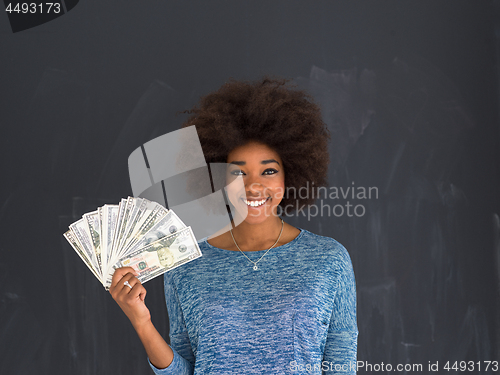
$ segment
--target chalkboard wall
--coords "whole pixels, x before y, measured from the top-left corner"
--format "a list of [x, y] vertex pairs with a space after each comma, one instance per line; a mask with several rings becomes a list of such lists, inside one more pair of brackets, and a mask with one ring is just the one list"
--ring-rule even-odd
[[[358, 207], [356, 213], [287, 217], [288, 223], [339, 240], [351, 254], [357, 282], [358, 360], [366, 364], [423, 364], [423, 373], [430, 373], [428, 365], [438, 362], [441, 372], [447, 361], [475, 361], [475, 373], [484, 373], [486, 361], [500, 361], [499, 285], [500, 245], [500, 154], [499, 99], [500, 34], [499, 1], [282, 1], [185, 1], [137, 2], [81, 0], [69, 13], [45, 24], [13, 34], [6, 16], [0, 16], [0, 124], [1, 128], [0, 281], [0, 374], [151, 374], [142, 345], [124, 314], [61, 236], [70, 223], [107, 202], [114, 204], [131, 193], [127, 164], [128, 155], [141, 144], [178, 128], [186, 117], [175, 113], [190, 108], [203, 95], [223, 84], [228, 78], [255, 79], [265, 74], [293, 79], [299, 87], [307, 88], [319, 104], [332, 134], [329, 185], [339, 190], [371, 188], [371, 196], [328, 197], [324, 204]], [[168, 338], [168, 320], [160, 277], [147, 283], [147, 302], [158, 330]]]

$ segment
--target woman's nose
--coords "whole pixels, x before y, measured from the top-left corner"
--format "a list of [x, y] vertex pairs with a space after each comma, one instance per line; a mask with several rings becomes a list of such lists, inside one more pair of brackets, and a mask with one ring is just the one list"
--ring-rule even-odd
[[245, 181], [245, 188], [248, 194], [249, 193], [250, 193], [254, 195], [261, 194], [265, 188], [260, 181], [260, 180], [257, 176], [257, 178], [249, 176], [248, 175]]

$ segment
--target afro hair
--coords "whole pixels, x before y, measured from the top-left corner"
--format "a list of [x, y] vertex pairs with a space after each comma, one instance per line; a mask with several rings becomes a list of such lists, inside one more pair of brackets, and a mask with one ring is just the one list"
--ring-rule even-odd
[[313, 203], [315, 199], [309, 192], [304, 199], [295, 193], [301, 188], [326, 186], [329, 158], [328, 151], [329, 131], [322, 119], [320, 108], [306, 92], [291, 85], [289, 79], [276, 79], [264, 77], [256, 82], [239, 81], [231, 79], [216, 91], [202, 97], [198, 105], [184, 113], [192, 114], [181, 127], [195, 125], [207, 163], [226, 163], [228, 155], [232, 150], [251, 141], [256, 141], [266, 145], [278, 153], [282, 159], [285, 172], [285, 194], [280, 204], [282, 212], [289, 213]]

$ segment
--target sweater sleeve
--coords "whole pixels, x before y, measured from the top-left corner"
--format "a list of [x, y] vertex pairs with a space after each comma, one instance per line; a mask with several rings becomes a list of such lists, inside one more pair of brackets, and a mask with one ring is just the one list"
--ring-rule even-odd
[[170, 326], [169, 332], [170, 342], [170, 346], [174, 354], [173, 360], [169, 366], [163, 369], [159, 369], [152, 365], [148, 357], [148, 362], [156, 375], [192, 375], [194, 372], [194, 367], [195, 357], [192, 350], [186, 326], [184, 320], [182, 311], [178, 297], [177, 291], [170, 274], [167, 272], [164, 277], [164, 284], [165, 296]]
[[356, 374], [357, 341], [358, 333], [356, 318], [356, 290], [354, 273], [350, 257], [346, 249], [342, 245], [340, 253], [340, 258], [336, 275], [337, 281], [335, 299], [324, 352], [323, 363], [324, 374]]

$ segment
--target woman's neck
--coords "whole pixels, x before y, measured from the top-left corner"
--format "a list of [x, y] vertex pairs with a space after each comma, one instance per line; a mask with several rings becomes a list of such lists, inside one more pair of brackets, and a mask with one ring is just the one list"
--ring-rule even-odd
[[233, 235], [236, 242], [241, 250], [245, 251], [262, 250], [270, 248], [278, 239], [282, 230], [282, 219], [276, 216], [272, 216], [262, 222], [257, 224], [250, 224], [244, 221], [232, 230]]

